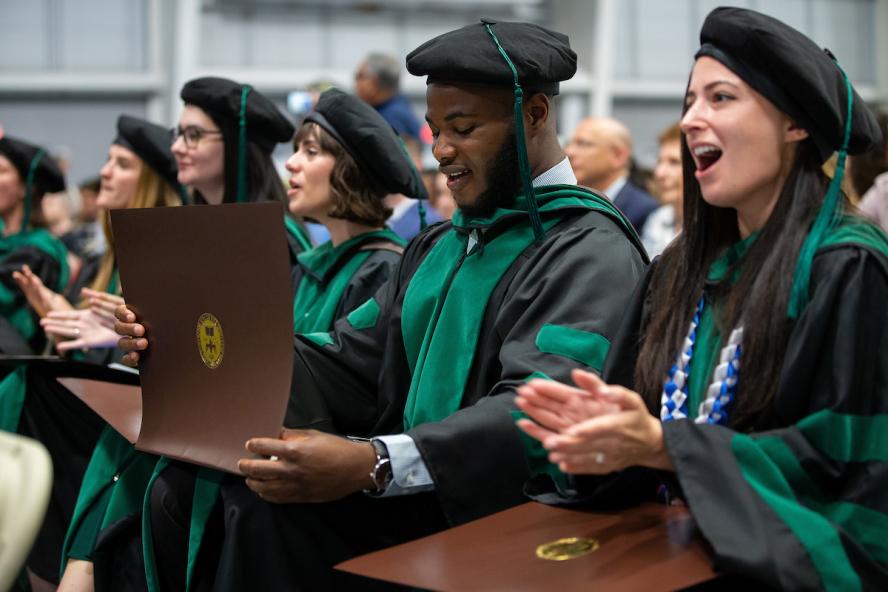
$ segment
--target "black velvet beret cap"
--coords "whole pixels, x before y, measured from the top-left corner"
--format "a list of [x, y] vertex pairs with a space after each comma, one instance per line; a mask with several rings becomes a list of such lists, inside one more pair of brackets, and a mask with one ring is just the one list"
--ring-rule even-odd
[[[221, 127], [236, 127], [239, 121], [244, 85], [228, 79], [213, 77], [205, 77], [188, 81], [181, 90], [180, 97], [185, 103], [200, 107]], [[281, 113], [272, 101], [254, 89], [250, 88], [246, 102], [247, 137], [249, 142], [255, 143], [270, 153], [276, 144], [290, 141], [294, 133], [294, 127]]]
[[[45, 149], [22, 140], [6, 135], [0, 138], [0, 153], [6, 156], [17, 170], [23, 184], [26, 184], [28, 174], [39, 152], [42, 152], [34, 170], [33, 184], [40, 193], [51, 193], [65, 190], [65, 182], [64, 175]], [[26, 187], [26, 191], [30, 192], [31, 187]]]
[[418, 199], [427, 199], [426, 189], [400, 139], [389, 123], [372, 107], [357, 97], [334, 88], [322, 93], [313, 111], [306, 116], [305, 122], [314, 122], [334, 137], [380, 189], [390, 193], [399, 193]]
[[513, 87], [514, 75], [485, 27], [488, 23], [516, 68], [519, 82], [526, 92], [558, 93], [560, 81], [569, 79], [576, 73], [577, 55], [570, 47], [568, 36], [534, 24], [515, 22], [499, 22], [485, 18], [480, 22], [443, 34], [424, 43], [407, 55], [407, 70], [415, 76], [428, 76], [427, 83], [442, 82], [459, 82]]
[[178, 191], [176, 162], [170, 149], [171, 143], [170, 133], [168, 129], [139, 118], [127, 115], [120, 115], [117, 122], [118, 135], [113, 142], [131, 150], [168, 183]]
[[[845, 79], [833, 56], [799, 31], [769, 16], [747, 9], [725, 7], [715, 9], [707, 16], [700, 33], [701, 47], [695, 57], [711, 56], [724, 65], [810, 133], [824, 161], [842, 145], [848, 101]], [[854, 154], [868, 151], [883, 141], [877, 120], [853, 88], [852, 123], [848, 153]]]

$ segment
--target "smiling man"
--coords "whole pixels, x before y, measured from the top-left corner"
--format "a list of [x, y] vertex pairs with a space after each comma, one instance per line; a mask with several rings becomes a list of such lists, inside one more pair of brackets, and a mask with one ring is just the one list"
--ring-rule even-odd
[[[408, 55], [409, 72], [428, 77], [426, 118], [434, 135], [433, 150], [459, 207], [452, 221], [429, 227], [410, 243], [395, 277], [370, 300], [327, 333], [297, 336], [292, 394], [285, 425], [281, 439], [253, 439], [247, 449], [270, 460], [242, 460], [240, 466], [247, 478], [222, 485], [225, 536], [211, 552], [195, 553], [192, 589], [345, 589], [346, 584], [330, 566], [355, 555], [426, 534], [523, 502], [522, 485], [534, 471], [548, 468], [525, 444], [514, 425], [514, 389], [534, 375], [566, 381], [572, 368], [599, 370], [627, 302], [647, 260], [629, 223], [604, 197], [579, 187], [557, 140], [554, 99], [560, 82], [574, 75], [577, 60], [565, 36], [535, 25], [485, 21], [434, 38]], [[152, 496], [152, 516], [174, 519], [189, 502], [186, 488], [175, 494]], [[187, 547], [187, 524], [179, 540], [168, 537], [157, 543]], [[185, 550], [174, 581], [185, 578]]]

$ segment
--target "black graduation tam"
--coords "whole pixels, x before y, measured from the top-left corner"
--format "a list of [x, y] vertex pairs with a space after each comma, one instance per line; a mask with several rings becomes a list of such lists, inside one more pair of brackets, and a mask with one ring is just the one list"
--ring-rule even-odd
[[[831, 53], [819, 47], [804, 34], [772, 17], [747, 9], [724, 7], [715, 9], [707, 16], [700, 33], [701, 47], [695, 57], [708, 56], [718, 60], [810, 133], [824, 161], [842, 146], [848, 101], [845, 78]], [[881, 133], [876, 119], [856, 92], [852, 90], [852, 120], [848, 153], [854, 154], [868, 151], [882, 142]]]
[[30, 172], [32, 176], [32, 185], [41, 193], [51, 193], [65, 190], [65, 182], [64, 175], [45, 149], [16, 138], [6, 135], [0, 138], [0, 153], [6, 156], [17, 170], [22, 182], [26, 187], [26, 191], [30, 191], [31, 187], [27, 186], [27, 181]]
[[534, 24], [515, 22], [499, 22], [484, 17], [480, 22], [443, 34], [419, 46], [407, 56], [407, 70], [415, 76], [428, 76], [427, 83], [439, 82], [459, 82], [513, 87], [514, 81], [513, 73], [485, 26], [489, 25], [517, 70], [518, 80], [526, 92], [558, 93], [560, 81], [569, 79], [576, 73], [577, 55], [570, 47], [568, 36]]
[[180, 97], [185, 103], [195, 105], [206, 111], [215, 122], [222, 128], [239, 125], [242, 101], [247, 87], [244, 113], [246, 118], [247, 134], [248, 141], [255, 143], [270, 153], [276, 144], [290, 141], [294, 133], [294, 127], [281, 113], [272, 101], [251, 87], [228, 79], [213, 77], [205, 77], [188, 81], [181, 90]]
[[137, 155], [172, 187], [178, 191], [177, 168], [175, 160], [170, 148], [170, 134], [169, 130], [145, 120], [127, 115], [120, 115], [117, 122], [118, 135], [113, 143], [123, 146], [131, 150]]
[[356, 97], [334, 88], [322, 93], [313, 111], [306, 116], [305, 121], [316, 123], [336, 139], [380, 189], [390, 193], [399, 193], [419, 199], [427, 199], [426, 189], [401, 140], [390, 125], [373, 107]]

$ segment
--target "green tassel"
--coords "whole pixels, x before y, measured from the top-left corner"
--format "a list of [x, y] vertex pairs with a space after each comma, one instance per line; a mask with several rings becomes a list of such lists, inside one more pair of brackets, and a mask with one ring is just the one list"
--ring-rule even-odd
[[237, 203], [244, 203], [248, 201], [247, 190], [247, 125], [246, 114], [247, 98], [251, 88], [249, 85], [243, 85], [242, 90], [239, 119], [238, 157], [237, 170]]
[[516, 68], [493, 32], [490, 24], [485, 24], [485, 28], [512, 72], [514, 81], [514, 115], [516, 140], [520, 174], [523, 192], [527, 199], [528, 207], [528, 212], [537, 242], [542, 241], [546, 235], [542, 224], [530, 175], [530, 167], [526, 147], [523, 118], [523, 89], [518, 80], [518, 74]]
[[426, 214], [426, 210], [422, 201], [423, 200], [419, 200], [418, 207], [418, 211], [420, 226], [420, 230], [426, 229], [427, 225]]
[[29, 169], [26, 178], [25, 187], [24, 212], [20, 232], [25, 232], [28, 228], [32, 212], [32, 189], [37, 167], [45, 153], [44, 149], [39, 149], [30, 162]]
[[796, 265], [788, 306], [787, 315], [790, 319], [797, 319], [807, 304], [811, 272], [814, 256], [826, 237], [838, 224], [841, 217], [841, 185], [844, 175], [848, 147], [850, 140], [852, 121], [853, 97], [851, 84], [847, 76], [840, 66], [836, 64], [844, 79], [848, 98], [843, 140], [838, 156], [836, 169], [819, 212], [800, 250]]

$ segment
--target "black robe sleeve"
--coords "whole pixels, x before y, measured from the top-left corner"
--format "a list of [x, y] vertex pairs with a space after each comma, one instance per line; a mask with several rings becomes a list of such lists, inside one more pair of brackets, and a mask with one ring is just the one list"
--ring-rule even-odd
[[726, 428], [676, 420], [664, 425], [664, 439], [688, 504], [702, 532], [713, 548], [715, 567], [721, 571], [746, 575], [782, 590], [888, 590], [888, 396], [888, 264], [883, 256], [859, 247], [849, 246], [828, 248], [817, 255], [812, 272], [811, 299], [791, 334], [773, 410], [776, 428], [745, 435]]
[[334, 318], [341, 318], [365, 303], [367, 299], [373, 296], [390, 277], [394, 274], [401, 256], [398, 252], [380, 249], [374, 250], [352, 277], [345, 289], [339, 303]]
[[[291, 394], [285, 421], [285, 427], [311, 428], [334, 433], [361, 436], [370, 435], [378, 424], [381, 411], [379, 392], [380, 369], [386, 366], [386, 343], [389, 325], [398, 322], [392, 318], [401, 285], [410, 268], [392, 252], [380, 250], [374, 253], [356, 274], [343, 296], [343, 300], [359, 304], [358, 308], [364, 313], [359, 324], [352, 313], [339, 316], [326, 341], [319, 341], [317, 335], [295, 337], [295, 351]], [[409, 248], [403, 257], [416, 256], [418, 250]]]

